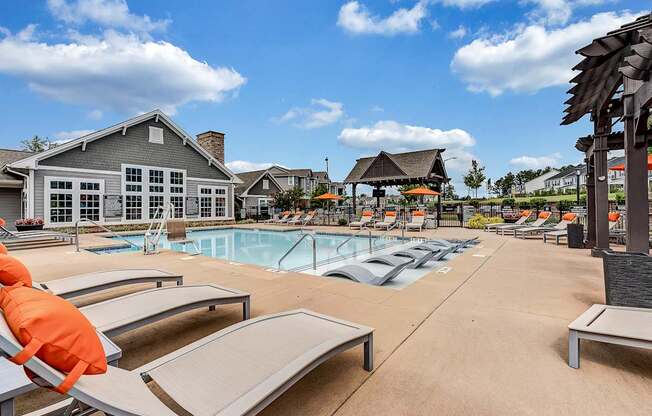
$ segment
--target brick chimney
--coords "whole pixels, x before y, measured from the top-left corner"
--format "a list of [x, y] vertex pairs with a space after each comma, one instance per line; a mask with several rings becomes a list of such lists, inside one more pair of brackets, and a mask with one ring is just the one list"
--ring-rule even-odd
[[210, 154], [216, 159], [223, 164], [225, 160], [224, 145], [224, 133], [213, 131], [206, 131], [208, 132], [201, 133], [197, 135], [197, 143], [201, 146]]

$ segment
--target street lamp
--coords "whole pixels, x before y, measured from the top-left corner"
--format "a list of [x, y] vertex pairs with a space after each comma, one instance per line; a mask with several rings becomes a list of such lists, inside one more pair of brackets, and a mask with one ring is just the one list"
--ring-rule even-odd
[[[444, 200], [446, 197], [446, 184], [449, 182], [447, 182], [443, 184], [443, 194]], [[446, 161], [453, 160], [457, 159], [457, 157], [450, 157], [443, 160], [444, 164]]]
[[580, 203], [580, 184], [581, 170], [577, 169], [576, 172], [576, 194], [577, 204], [579, 207]]

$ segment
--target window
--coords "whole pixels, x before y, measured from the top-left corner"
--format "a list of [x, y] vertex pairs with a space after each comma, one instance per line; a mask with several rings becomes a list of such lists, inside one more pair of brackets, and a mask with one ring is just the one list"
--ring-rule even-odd
[[263, 179], [262, 184], [263, 190], [268, 190], [269, 188], [269, 180], [267, 179]]
[[295, 182], [295, 178], [291, 176], [291, 177], [286, 178], [288, 179], [288, 185], [290, 186], [294, 186]]
[[149, 126], [149, 142], [151, 143], [160, 144], [164, 144], [164, 133], [162, 128], [155, 127], [151, 126]]
[[170, 193], [180, 194], [184, 194], [184, 173], [180, 171], [170, 171]]
[[142, 183], [142, 169], [138, 168], [131, 168], [127, 167], [125, 172], [126, 192], [142, 192], [142, 185], [139, 183]]
[[76, 221], [83, 219], [95, 221], [102, 221], [102, 208], [101, 204], [103, 192], [104, 181], [96, 179], [76, 178], [61, 178], [45, 177], [45, 219], [47, 224], [62, 225], [71, 225]]
[[155, 167], [123, 165], [124, 183], [123, 194], [126, 196], [140, 197], [125, 199], [125, 205], [124, 212], [125, 220], [147, 220], [155, 218], [158, 209], [162, 206], [166, 206], [170, 203], [174, 205], [174, 217], [183, 218], [185, 205], [185, 171], [160, 167]]
[[164, 171], [160, 170], [150, 169], [149, 172], [149, 193], [164, 193]]
[[159, 209], [163, 207], [164, 203], [164, 196], [162, 195], [150, 195], [149, 198], [149, 219], [152, 219], [156, 217], [156, 214]]
[[138, 220], [142, 219], [142, 196], [132, 195], [127, 195], [125, 199], [125, 218], [128, 220]]
[[213, 216], [213, 207], [212, 188], [200, 188], [199, 192], [200, 194], [200, 198], [199, 202], [200, 204], [200, 218], [209, 218]]
[[170, 202], [174, 207], [174, 217], [177, 218], [183, 218], [184, 214], [184, 197], [182, 196], [171, 196], [170, 198]]
[[199, 186], [199, 213], [201, 218], [223, 218], [227, 217], [227, 204], [226, 200], [227, 196], [227, 192], [226, 187], [204, 186]]

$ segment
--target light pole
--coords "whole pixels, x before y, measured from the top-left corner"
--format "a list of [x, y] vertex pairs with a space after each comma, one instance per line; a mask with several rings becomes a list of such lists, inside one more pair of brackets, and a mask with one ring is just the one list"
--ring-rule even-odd
[[576, 196], [577, 204], [579, 207], [580, 203], [580, 186], [581, 170], [577, 169], [579, 170], [576, 170]]
[[[446, 184], [448, 184], [448, 182], [446, 182], [445, 184], [444, 182], [443, 191], [444, 191], [443, 194], [445, 200], [446, 198]], [[457, 159], [457, 157], [450, 157], [443, 160], [444, 164], [446, 161], [453, 160]]]

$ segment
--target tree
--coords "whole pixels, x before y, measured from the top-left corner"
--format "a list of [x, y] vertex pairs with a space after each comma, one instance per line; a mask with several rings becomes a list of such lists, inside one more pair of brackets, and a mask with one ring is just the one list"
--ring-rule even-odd
[[477, 198], [477, 194], [478, 190], [486, 179], [486, 175], [484, 173], [485, 167], [480, 166], [476, 160], [472, 160], [472, 165], [468, 173], [464, 177], [464, 184], [469, 188], [475, 190], [475, 198]]
[[298, 204], [303, 197], [304, 193], [302, 189], [298, 187], [288, 190], [279, 192], [273, 195], [274, 200], [273, 202], [273, 206], [280, 209], [285, 210], [294, 210], [297, 208]]
[[22, 144], [24, 150], [32, 152], [36, 152], [39, 153], [49, 149], [50, 148], [54, 147], [52, 142], [47, 138], [41, 138], [37, 135], [35, 135], [30, 139], [26, 139], [21, 141], [21, 146]]
[[494, 191], [500, 196], [505, 197], [511, 195], [512, 188], [515, 184], [515, 178], [513, 172], [509, 172], [500, 178], [495, 181], [493, 187]]
[[444, 187], [443, 199], [448, 200], [458, 200], [459, 196], [455, 193], [455, 189], [452, 183], [448, 183], [443, 185]]
[[324, 207], [326, 201], [320, 200], [315, 199], [315, 198], [328, 192], [328, 189], [326, 185], [322, 183], [317, 186], [313, 191], [311, 195], [311, 204], [313, 207], [317, 207], [322, 208]]

